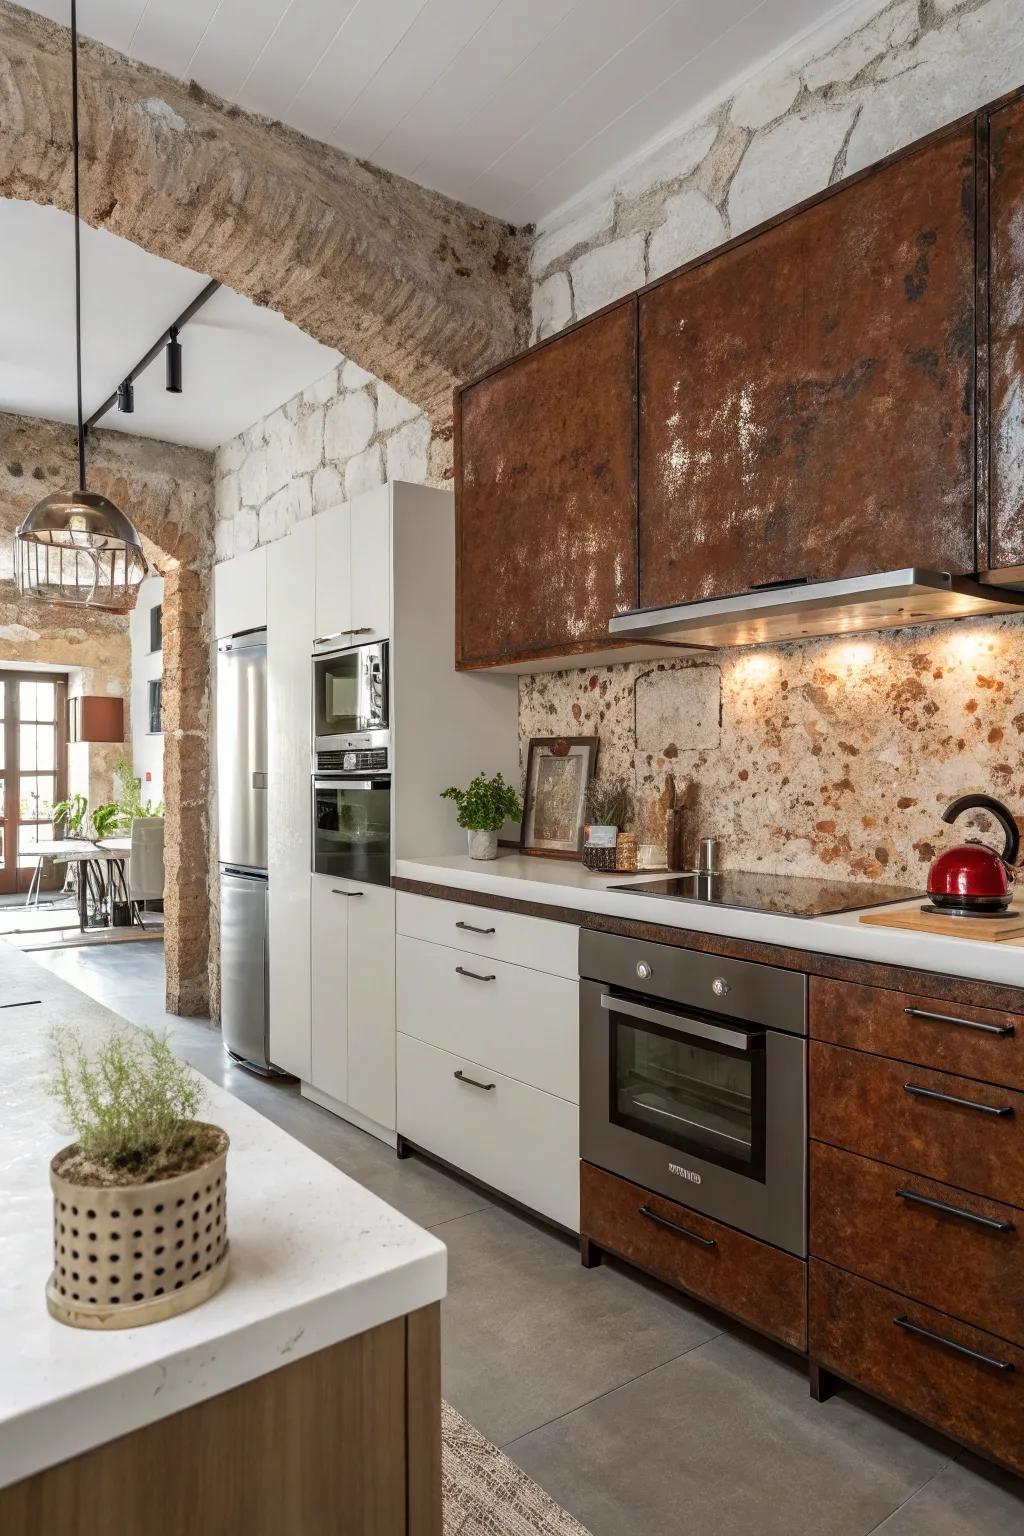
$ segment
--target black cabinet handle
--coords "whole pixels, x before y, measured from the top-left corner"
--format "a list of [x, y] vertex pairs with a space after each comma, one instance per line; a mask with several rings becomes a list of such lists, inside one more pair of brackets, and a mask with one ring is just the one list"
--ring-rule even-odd
[[906, 1331], [979, 1363], [1006, 1373], [1015, 1371], [1015, 1363], [994, 1357], [933, 1332], [913, 1322], [903, 1314], [893, 1319], [894, 1324]]
[[33, 1005], [42, 1003], [38, 998], [0, 1004], [0, 1008], [7, 1009]]
[[458, 975], [483, 982], [492, 982], [497, 979], [495, 974], [484, 975], [470, 971], [461, 966], [456, 966], [455, 971]]
[[466, 922], [460, 920], [455, 923], [456, 928], [461, 930], [483, 935], [493, 935], [496, 931], [495, 927], [484, 928], [475, 926]]
[[496, 1087], [495, 1083], [485, 1083], [465, 1075], [461, 1069], [457, 1069], [453, 1074], [454, 1078], [460, 1082], [467, 1084], [486, 1091], [491, 1091]]
[[364, 895], [364, 891], [349, 891], [338, 888], [332, 888], [332, 894], [336, 894], [351, 898], [352, 897], [360, 897]]
[[1008, 1221], [1003, 1221], [980, 1214], [919, 1193], [905, 1188], [900, 1188], [896, 1190], [897, 1196], [905, 1200], [966, 1221], [992, 1231], [1004, 1233], [1015, 1231], [1014, 1224]]
[[712, 1248], [717, 1246], [716, 1240], [708, 1238], [682, 1226], [663, 1216], [646, 1205], [642, 1205], [639, 1214], [665, 1228], [706, 1248]]
[[999, 1117], [1011, 1117], [1014, 1113], [1013, 1106], [994, 1106], [951, 1095], [905, 1082], [903, 1090], [913, 1095]]
[[907, 1015], [930, 1021], [945, 1023], [1003, 1037], [1015, 1035], [1015, 1025], [1001, 1026], [956, 1016], [947, 1015], [908, 1005], [904, 1010]]

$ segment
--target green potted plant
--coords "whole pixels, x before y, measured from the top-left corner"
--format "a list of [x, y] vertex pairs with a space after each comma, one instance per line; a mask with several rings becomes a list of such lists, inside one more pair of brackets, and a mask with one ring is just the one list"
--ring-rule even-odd
[[501, 772], [489, 778], [480, 772], [464, 790], [451, 786], [442, 792], [442, 798], [453, 800], [458, 807], [458, 824], [467, 829], [470, 858], [485, 860], [497, 858], [497, 834], [506, 821], [519, 821], [523, 812], [522, 803], [517, 793], [504, 779]]
[[226, 1188], [227, 1135], [221, 1128], [196, 1119], [206, 1094], [202, 1081], [155, 1033], [118, 1024], [90, 1055], [81, 1040], [61, 1030], [54, 1037], [56, 1066], [50, 1088], [77, 1138], [54, 1156], [49, 1169], [54, 1205], [54, 1266], [46, 1289], [48, 1311], [59, 1321], [82, 1329], [132, 1328], [186, 1311], [217, 1292], [227, 1273]]

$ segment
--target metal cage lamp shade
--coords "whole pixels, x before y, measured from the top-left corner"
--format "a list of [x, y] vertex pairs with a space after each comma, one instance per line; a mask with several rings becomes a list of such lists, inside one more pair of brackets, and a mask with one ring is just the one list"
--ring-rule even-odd
[[137, 587], [148, 571], [139, 535], [129, 520], [109, 499], [92, 490], [52, 493], [32, 509], [18, 527], [15, 538], [17, 580], [20, 592], [52, 604], [88, 607], [115, 612], [129, 612], [134, 605]]
[[83, 421], [78, 88], [78, 40], [76, 0], [71, 1], [72, 165], [73, 169], [75, 278], [75, 326], [77, 417], [78, 489], [48, 495], [29, 512], [16, 531], [14, 545], [17, 580], [20, 592], [49, 603], [124, 612], [133, 609], [138, 585], [148, 572], [140, 538], [129, 519], [107, 497], [86, 488], [85, 426]]

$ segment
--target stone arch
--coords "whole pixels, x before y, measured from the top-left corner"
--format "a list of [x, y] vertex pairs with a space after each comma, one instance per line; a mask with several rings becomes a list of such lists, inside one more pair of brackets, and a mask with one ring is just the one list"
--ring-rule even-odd
[[[83, 42], [80, 61], [82, 216], [147, 250], [219, 280], [257, 302], [275, 308], [315, 339], [338, 350], [427, 411], [441, 434], [450, 423], [452, 388], [526, 344], [528, 326], [527, 233], [231, 105], [94, 43]], [[67, 29], [0, 0], [0, 195], [70, 207], [69, 35]]]
[[[209, 880], [209, 804], [210, 644], [208, 615], [213, 551], [212, 454], [102, 429], [89, 434], [88, 483], [122, 507], [140, 531], [150, 569], [164, 577], [163, 691], [165, 839], [165, 902], [166, 1006], [171, 1013], [202, 1015], [209, 1007], [210, 904]], [[19, 520], [44, 494], [73, 485], [78, 478], [74, 428], [34, 418], [0, 414], [0, 538], [9, 541]], [[14, 596], [13, 582], [0, 579], [0, 605]], [[69, 614], [69, 626], [75, 625], [75, 610], [46, 610]], [[24, 598], [16, 611], [26, 616]]]

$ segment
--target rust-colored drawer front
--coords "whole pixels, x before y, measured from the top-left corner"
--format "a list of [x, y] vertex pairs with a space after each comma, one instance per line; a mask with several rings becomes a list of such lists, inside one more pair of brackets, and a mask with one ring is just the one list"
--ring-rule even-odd
[[1020, 296], [1024, 270], [1024, 233], [1020, 213], [1024, 200], [1024, 102], [1018, 101], [992, 114], [990, 156], [990, 324], [991, 328], [990, 473], [990, 552], [992, 569], [1024, 565], [1024, 482], [1020, 468], [1024, 455], [1024, 423], [1020, 403], [1021, 380], [1024, 375], [1024, 328], [1021, 324]]
[[531, 352], [462, 392], [456, 419], [457, 597], [457, 659], [461, 666], [485, 665], [547, 654], [567, 654], [598, 645], [609, 649], [608, 620], [636, 604], [636, 419], [635, 300], [631, 300]]
[[[810, 1265], [810, 1355], [817, 1363], [1018, 1471], [1024, 1471], [1024, 1353], [1002, 1340], [812, 1258]], [[978, 1361], [895, 1323], [897, 1317], [1012, 1369]]]
[[821, 580], [912, 565], [967, 573], [975, 566], [973, 350], [974, 340], [974, 131], [968, 128], [909, 156], [640, 296], [640, 606], [655, 606], [744, 592], [751, 584], [802, 577]]
[[1008, 1089], [814, 1041], [809, 1048], [810, 1137], [973, 1192], [1017, 1205], [1024, 1203], [1024, 1095]]
[[[788, 1345], [803, 1351], [806, 1343], [806, 1263], [586, 1163], [581, 1163], [581, 1231], [599, 1247], [611, 1251]], [[684, 1228], [695, 1236], [683, 1236], [665, 1222]]]
[[1024, 1345], [1024, 1217], [1019, 1210], [815, 1141], [810, 1148], [810, 1248], [812, 1255]]
[[1024, 1018], [1018, 1015], [879, 988], [812, 976], [809, 988], [810, 1035], [814, 1038], [982, 1080], [1024, 1089]]

